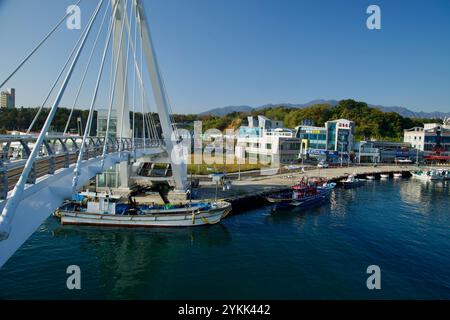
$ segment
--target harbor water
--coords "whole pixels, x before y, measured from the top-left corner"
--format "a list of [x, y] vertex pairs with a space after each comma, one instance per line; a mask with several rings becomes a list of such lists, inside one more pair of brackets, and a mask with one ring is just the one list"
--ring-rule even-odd
[[[363, 186], [353, 189], [336, 188], [329, 201], [318, 207], [301, 211], [281, 211], [272, 214], [269, 206], [229, 216], [219, 225], [191, 228], [116, 229], [112, 228], [61, 226], [56, 218], [50, 217], [8, 262], [1, 270], [0, 299], [276, 299], [450, 299], [450, 182], [422, 182], [410, 179], [368, 181]], [[65, 272], [69, 265], [78, 265], [81, 270], [81, 290], [69, 290], [65, 284], [69, 275]], [[367, 269], [372, 264], [381, 268], [381, 290], [369, 290], [366, 285]]]

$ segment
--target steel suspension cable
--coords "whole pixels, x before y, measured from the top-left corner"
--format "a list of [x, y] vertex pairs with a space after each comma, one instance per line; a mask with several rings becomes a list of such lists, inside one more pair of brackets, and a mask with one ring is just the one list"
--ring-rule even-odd
[[[135, 43], [132, 42], [131, 45], [133, 52], [133, 59], [135, 68], [141, 85], [142, 93], [147, 99], [145, 99], [148, 104], [148, 97], [145, 93], [145, 89], [143, 75], [142, 71], [143, 67], [142, 36], [142, 30], [140, 30], [141, 50], [141, 57], [140, 65], [141, 63], [140, 70], [137, 63], [136, 54], [136, 48]], [[148, 105], [148, 109], [150, 113], [150, 120], [151, 126], [149, 123], [148, 116], [142, 109], [143, 115], [143, 132], [145, 132], [145, 123], [147, 122], [149, 133], [149, 137], [151, 137], [150, 130], [153, 134], [153, 139], [157, 139], [158, 135], [154, 121], [151, 115], [151, 110]], [[125, 16], [125, 21], [127, 25], [127, 29], [129, 37], [131, 38], [131, 29], [130, 24], [128, 20], [128, 15]], [[144, 96], [142, 98], [142, 108], [144, 108]], [[136, 22], [137, 25], [137, 19]]]
[[[58, 28], [66, 19], [71, 13], [72, 12], [68, 12], [51, 30], [44, 38], [41, 42], [39, 42], [36, 46], [19, 64], [12, 72], [0, 85], [0, 90], [14, 75], [29, 59], [44, 43]], [[79, 0], [76, 4], [76, 6], [78, 6], [82, 0]]]
[[[108, 50], [111, 38], [111, 33], [113, 26], [115, 9], [116, 11], [118, 2], [116, 2], [115, 6], [109, 27], [107, 33], [99, 71], [98, 70], [98, 74], [95, 87], [90, 105], [88, 118], [87, 123], [80, 148], [77, 161], [75, 166], [73, 179], [72, 184], [72, 189], [74, 193], [78, 186], [78, 181], [80, 172], [80, 168], [88, 135], [89, 135], [93, 117], [95, 103], [97, 98], [100, 81], [103, 73], [106, 57]], [[106, 142], [106, 136], [105, 139]]]
[[60, 89], [47, 117], [46, 121], [32, 151], [27, 160], [21, 175], [13, 190], [12, 194], [2, 211], [0, 218], [0, 239], [7, 239], [11, 230], [11, 223], [22, 196], [26, 182], [28, 179], [36, 158], [40, 150], [49, 128], [58, 108], [59, 104], [79, 58], [81, 52], [84, 47], [87, 38], [90, 32], [92, 26], [104, 1], [100, 0], [98, 5], [89, 21], [88, 28], [73, 60]]
[[65, 63], [58, 74], [57, 78], [56, 79], [52, 85], [45, 98], [41, 105], [39, 107], [38, 111], [34, 117], [25, 134], [29, 134], [34, 126], [45, 105], [50, 97], [53, 91], [67, 67], [80, 43], [87, 29], [87, 25], [86, 27], [82, 32], [75, 45], [67, 58]]
[[97, 46], [97, 43], [107, 15], [109, 9], [110, 3], [109, 1], [108, 4], [106, 8], [97, 34], [91, 51], [89, 56], [87, 65], [86, 66], [79, 86], [76, 95], [75, 100], [72, 106], [63, 134], [64, 135], [66, 134], [74, 111], [74, 109], [77, 103], [87, 74], [92, 60], [93, 55]]
[[[119, 136], [122, 141], [123, 137], [123, 130], [125, 119], [125, 106], [127, 94], [128, 74], [129, 57], [130, 47], [130, 43], [132, 40], [129, 33], [129, 35], [127, 38], [127, 49], [125, 67], [125, 71], [124, 76], [122, 105], [121, 112], [122, 110], [121, 119], [120, 131], [120, 136]], [[123, 144], [121, 143], [119, 147], [119, 153], [120, 151], [121, 153]], [[123, 16], [128, 16], [127, 9], [127, 7], [125, 7], [125, 15]], [[127, 116], [127, 121], [129, 121], [129, 113]], [[131, 9], [132, 11], [132, 6], [133, 2], [131, 0]]]
[[[122, 23], [119, 42], [119, 44], [117, 50], [118, 50], [116, 59], [115, 63], [114, 72], [113, 83], [110, 94], [111, 94], [110, 104], [109, 106], [107, 119], [107, 123], [103, 148], [102, 155], [102, 168], [104, 165], [104, 160], [106, 155], [107, 147], [108, 136], [110, 125], [112, 106], [114, 99], [114, 93], [116, 85], [118, 65], [119, 63], [119, 59], [121, 56], [122, 50], [121, 50], [123, 38], [124, 31], [124, 27], [125, 23], [123, 21]], [[126, 10], [127, 6], [128, 0], [125, 0], [125, 4], [124, 7]], [[114, 25], [116, 22], [115, 20]], [[114, 14], [113, 17], [114, 19]]]
[[[136, 70], [137, 69], [133, 68], [133, 91], [132, 104], [133, 108], [132, 115], [132, 125], [133, 129], [132, 144], [133, 150], [134, 160], [136, 160], [135, 143], [135, 117], [136, 89]], [[134, 41], [135, 45], [137, 41], [137, 23], [136, 21], [137, 19], [135, 15]], [[134, 11], [136, 11], [136, 7], [134, 5], [133, 7]]]

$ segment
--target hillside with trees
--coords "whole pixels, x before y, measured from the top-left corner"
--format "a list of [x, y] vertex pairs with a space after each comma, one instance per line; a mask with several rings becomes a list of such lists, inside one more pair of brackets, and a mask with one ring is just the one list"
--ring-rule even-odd
[[[296, 108], [279, 106], [248, 112], [234, 112], [223, 116], [203, 115], [195, 115], [191, 114], [185, 115], [178, 114], [174, 115], [174, 120], [179, 126], [193, 130], [193, 121], [202, 121], [203, 130], [214, 128], [221, 130], [230, 129], [236, 129], [242, 124], [246, 124], [246, 116], [262, 114], [271, 119], [283, 121], [286, 127], [293, 128], [301, 124], [302, 120], [307, 119], [313, 120], [316, 126], [323, 126], [326, 121], [342, 118], [353, 120], [356, 124], [355, 134], [356, 139], [371, 138], [382, 140], [402, 141], [403, 135], [403, 130], [416, 126], [421, 126], [427, 122], [441, 122], [441, 119], [423, 119], [404, 117], [394, 112], [383, 112], [376, 108], [369, 107], [366, 103], [348, 99], [340, 101], [336, 106], [325, 104], [318, 104], [303, 108]], [[37, 108], [18, 108], [16, 109], [0, 109], [0, 133], [9, 130], [26, 130], [37, 112]], [[70, 113], [70, 109], [59, 108], [52, 124], [52, 130], [62, 132]], [[81, 116], [84, 128], [88, 115], [88, 110], [74, 110], [69, 127], [72, 131], [77, 132], [77, 118]], [[45, 108], [37, 120], [33, 131], [38, 131], [44, 124], [48, 112]], [[136, 113], [136, 128], [142, 128], [142, 115]], [[96, 134], [96, 115], [95, 113], [91, 133]], [[157, 114], [152, 114], [157, 124]]]
[[301, 124], [302, 120], [308, 119], [312, 120], [316, 126], [323, 126], [326, 121], [343, 118], [354, 121], [356, 125], [355, 133], [356, 139], [368, 139], [372, 138], [382, 140], [401, 141], [403, 138], [403, 130], [411, 128], [415, 126], [423, 126], [423, 123], [430, 122], [441, 122], [441, 119], [421, 119], [404, 117], [394, 112], [383, 112], [376, 108], [369, 107], [366, 103], [353, 100], [342, 100], [335, 107], [327, 104], [318, 104], [304, 108], [291, 108], [282, 106], [253, 111], [249, 113], [241, 112], [235, 112], [221, 117], [215, 116], [194, 116], [195, 120], [203, 120], [203, 130], [211, 128], [226, 129], [232, 123], [241, 124], [248, 115], [263, 115], [271, 119], [283, 121], [286, 127], [293, 128]]

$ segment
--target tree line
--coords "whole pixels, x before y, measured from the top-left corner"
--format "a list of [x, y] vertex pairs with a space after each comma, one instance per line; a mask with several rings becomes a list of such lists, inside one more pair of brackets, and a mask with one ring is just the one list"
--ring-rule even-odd
[[[303, 108], [292, 108], [281, 106], [252, 111], [248, 113], [244, 112], [235, 112], [222, 116], [186, 114], [173, 114], [173, 120], [181, 127], [192, 130], [194, 121], [202, 121], [203, 130], [215, 128], [220, 130], [235, 129], [246, 123], [246, 116], [264, 115], [270, 119], [282, 121], [287, 128], [294, 128], [301, 124], [304, 119], [312, 120], [316, 126], [323, 126], [326, 121], [343, 118], [355, 121], [355, 139], [368, 139], [372, 138], [382, 140], [401, 141], [403, 137], [403, 130], [418, 126], [423, 126], [423, 123], [432, 122], [441, 122], [441, 119], [424, 119], [404, 117], [394, 112], [384, 112], [376, 108], [370, 107], [364, 102], [349, 99], [340, 101], [336, 106], [325, 104], [318, 104]], [[12, 109], [0, 109], [0, 133], [14, 130], [25, 131], [28, 127], [37, 113], [38, 108], [22, 108]], [[71, 109], [59, 108], [51, 125], [51, 131], [63, 132]], [[84, 129], [88, 116], [88, 110], [74, 110], [69, 126], [69, 132], [78, 133], [77, 118], [81, 118]], [[42, 128], [48, 114], [49, 109], [43, 109], [34, 126], [32, 131], [37, 132]], [[136, 113], [135, 122], [138, 137], [142, 135], [142, 114]], [[90, 135], [95, 135], [97, 126], [97, 114], [95, 111]], [[158, 127], [159, 120], [157, 114], [151, 114]], [[133, 115], [130, 111], [130, 120]]]
[[[22, 107], [13, 109], [1, 108], [0, 111], [0, 134], [5, 134], [9, 131], [26, 131], [29, 127], [38, 112], [39, 108], [28, 108]], [[58, 108], [50, 127], [49, 131], [63, 133], [71, 111], [71, 109], [65, 108]], [[79, 134], [78, 118], [81, 118], [82, 127], [83, 131], [86, 126], [89, 111], [87, 110], [74, 109], [69, 124], [67, 133]], [[36, 120], [31, 132], [34, 133], [39, 132], [44, 125], [49, 112], [49, 108], [43, 108]], [[138, 137], [142, 136], [143, 124], [142, 113], [135, 113], [135, 123], [136, 129], [135, 133]], [[94, 111], [90, 135], [97, 135], [97, 112]], [[159, 121], [156, 114], [152, 114], [156, 125], [158, 126]], [[130, 112], [130, 123], [133, 118], [132, 112]]]
[[203, 115], [205, 116], [187, 115], [174, 116], [181, 121], [190, 121], [199, 120], [203, 121], [203, 129], [216, 128], [220, 130], [224, 130], [230, 128], [236, 129], [241, 125], [246, 123], [246, 117], [250, 116], [263, 115], [270, 119], [283, 121], [285, 126], [292, 129], [301, 124], [303, 120], [312, 120], [315, 126], [324, 126], [326, 121], [344, 118], [355, 122], [355, 138], [359, 140], [372, 138], [379, 140], [401, 141], [403, 138], [403, 130], [418, 126], [423, 126], [424, 123], [433, 122], [442, 122], [442, 119], [425, 119], [404, 117], [397, 113], [393, 112], [384, 112], [376, 108], [369, 107], [366, 102], [361, 102], [350, 99], [342, 100], [335, 106], [327, 104], [318, 104], [303, 108], [292, 108], [281, 106], [252, 111], [248, 113], [242, 112], [236, 112], [221, 116]]

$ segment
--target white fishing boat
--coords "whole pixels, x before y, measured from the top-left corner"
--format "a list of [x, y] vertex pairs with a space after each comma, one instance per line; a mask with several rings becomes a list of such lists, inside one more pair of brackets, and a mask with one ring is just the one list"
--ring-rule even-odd
[[345, 180], [341, 180], [341, 184], [346, 188], [350, 188], [359, 186], [365, 182], [367, 180], [363, 179], [357, 178], [355, 174], [350, 174]]
[[380, 178], [383, 179], [389, 179], [390, 175], [388, 174], [380, 174]]
[[443, 180], [450, 180], [450, 170], [446, 169], [442, 169], [438, 170], [440, 174], [443, 178]]
[[394, 173], [393, 175], [394, 179], [399, 179], [403, 177], [403, 174], [401, 173]]
[[367, 175], [366, 178], [368, 180], [374, 180], [377, 178], [373, 175]]
[[219, 222], [231, 212], [231, 204], [224, 201], [220, 201], [212, 203], [190, 203], [181, 205], [173, 205], [169, 204], [165, 205], [132, 205], [120, 202], [121, 197], [116, 195], [112, 195], [89, 192], [79, 193], [78, 199], [66, 203], [58, 209], [55, 215], [59, 217], [62, 225], [89, 225], [104, 226], [127, 227], [183, 227], [215, 224]]
[[444, 180], [445, 178], [445, 174], [440, 173], [438, 170], [432, 169], [430, 170], [426, 170], [412, 171], [411, 173], [413, 178], [414, 178], [425, 181], [429, 181]]

